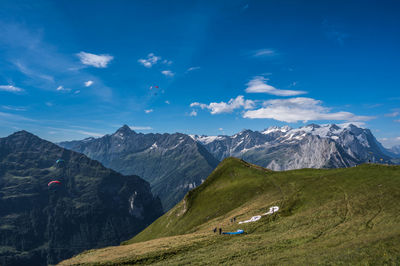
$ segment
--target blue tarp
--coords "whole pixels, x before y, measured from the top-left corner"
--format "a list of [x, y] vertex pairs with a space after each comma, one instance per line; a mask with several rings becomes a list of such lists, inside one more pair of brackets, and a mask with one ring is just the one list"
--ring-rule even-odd
[[240, 229], [235, 232], [222, 232], [222, 234], [235, 235], [239, 234], [243, 234], [244, 232], [245, 231]]

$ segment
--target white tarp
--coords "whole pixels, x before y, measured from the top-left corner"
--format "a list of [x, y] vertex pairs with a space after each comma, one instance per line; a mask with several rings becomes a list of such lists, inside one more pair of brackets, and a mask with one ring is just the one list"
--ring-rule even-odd
[[274, 213], [278, 211], [279, 209], [279, 207], [277, 206], [273, 206], [272, 208], [271, 206], [268, 212], [261, 215], [253, 216], [251, 219], [244, 221], [239, 222], [239, 224], [240, 224], [246, 223], [253, 222], [260, 220], [262, 216], [269, 215]]

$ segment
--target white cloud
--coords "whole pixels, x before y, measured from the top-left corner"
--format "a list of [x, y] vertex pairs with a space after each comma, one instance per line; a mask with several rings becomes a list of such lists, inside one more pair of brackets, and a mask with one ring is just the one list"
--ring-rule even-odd
[[396, 122], [400, 123], [400, 119], [396, 120], [393, 121]]
[[50, 107], [53, 106], [53, 103], [50, 102], [46, 102], [45, 104]]
[[266, 57], [273, 56], [277, 55], [276, 51], [271, 49], [259, 49], [261, 50], [257, 50], [253, 52], [253, 56], [256, 57]]
[[140, 59], [137, 61], [147, 68], [150, 68], [160, 60], [161, 60], [161, 57], [159, 56], [157, 56], [153, 53], [149, 53], [146, 59]]
[[169, 70], [164, 70], [160, 72], [162, 73], [162, 74], [168, 77], [172, 77], [176, 74]]
[[220, 131], [223, 131], [223, 128], [219, 128]]
[[228, 103], [222, 102], [219, 103], [213, 102], [207, 105], [202, 103], [195, 102], [190, 105], [190, 107], [194, 107], [198, 106], [202, 109], [207, 109], [211, 110], [211, 114], [230, 113], [237, 109], [241, 108], [248, 109], [254, 108], [255, 102], [251, 100], [244, 100], [244, 98], [241, 94], [234, 99], [230, 99]]
[[170, 104], [170, 103], [167, 99], [165, 102], [166, 104]]
[[190, 116], [197, 116], [197, 111], [193, 110], [192, 111], [190, 114]]
[[88, 53], [81, 51], [81, 52], [77, 54], [77, 55], [82, 63], [83, 64], [92, 66], [98, 68], [106, 68], [108, 64], [114, 57], [110, 55], [106, 54], [97, 55], [95, 54]]
[[135, 130], [152, 130], [152, 127], [146, 126], [130, 126], [129, 125], [130, 129]]
[[247, 83], [247, 87], [245, 91], [248, 93], [265, 93], [280, 96], [293, 96], [308, 93], [304, 91], [287, 90], [283, 90], [277, 89], [276, 88], [272, 86], [267, 84], [268, 79], [264, 77], [260, 76], [256, 76], [251, 80]]
[[64, 86], [59, 86], [55, 89], [58, 91], [69, 91], [72, 89], [66, 88], [62, 87]]
[[385, 114], [385, 117], [395, 117], [399, 116], [400, 113], [397, 111], [391, 113]]
[[80, 90], [78, 90], [73, 93], [75, 94], [79, 94], [80, 92]]
[[85, 87], [90, 87], [94, 82], [91, 80], [87, 80], [89, 81], [84, 82]]
[[374, 118], [375, 117], [363, 116], [358, 116], [351, 113], [342, 111], [338, 112], [330, 112], [330, 109], [322, 106], [322, 102], [311, 98], [297, 97], [299, 98], [281, 99], [270, 100], [263, 103], [265, 107], [254, 110], [250, 110], [244, 113], [243, 117], [252, 119], [257, 118], [272, 119], [292, 123], [300, 121], [321, 120], [333, 120], [356, 121], [366, 121]]
[[153, 109], [149, 109], [145, 110], [145, 113], [148, 114], [154, 111]]
[[19, 92], [23, 92], [24, 90], [18, 87], [16, 87], [12, 85], [0, 85], [0, 91], [14, 92], [15, 93]]
[[192, 67], [188, 68], [186, 72], [190, 72], [193, 71], [198, 70], [201, 68], [197, 66], [198, 67]]

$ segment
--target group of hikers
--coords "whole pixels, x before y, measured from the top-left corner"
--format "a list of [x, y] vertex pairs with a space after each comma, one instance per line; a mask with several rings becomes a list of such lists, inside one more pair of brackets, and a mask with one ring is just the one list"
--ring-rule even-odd
[[[222, 234], [222, 228], [219, 228], [215, 227], [212, 231], [214, 232], [212, 233], [217, 233], [218, 230], [219, 234]], [[230, 219], [231, 224], [232, 223], [236, 222], [236, 217], [234, 217]]]

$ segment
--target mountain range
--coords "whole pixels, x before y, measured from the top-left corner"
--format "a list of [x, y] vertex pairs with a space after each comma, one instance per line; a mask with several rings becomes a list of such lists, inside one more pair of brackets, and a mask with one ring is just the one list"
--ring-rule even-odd
[[389, 162], [394, 155], [394, 153], [386, 149], [378, 142], [369, 129], [365, 129], [352, 124], [344, 124], [340, 125], [332, 124], [323, 125], [311, 124], [306, 126], [294, 129], [287, 126], [279, 127], [271, 127], [260, 132], [259, 131], [245, 130], [232, 136], [206, 136], [190, 135], [195, 140], [203, 144], [205, 148], [219, 160], [232, 156], [243, 159], [252, 163], [274, 170], [285, 170], [305, 168], [328, 168], [349, 167], [366, 162]]
[[84, 250], [118, 244], [139, 232], [163, 213], [160, 200], [152, 195], [149, 183], [135, 175], [125, 176], [103, 166], [97, 161], [92, 160], [84, 155], [60, 147], [25, 131], [20, 131], [4, 138], [0, 138], [0, 265], [43, 265], [54, 264]]
[[327, 168], [350, 167], [366, 162], [390, 162], [392, 158], [398, 156], [394, 152], [386, 149], [378, 142], [369, 129], [362, 128], [353, 124], [331, 124], [323, 125], [312, 124], [294, 129], [288, 126], [278, 127], [271, 127], [261, 131], [244, 130], [232, 136], [220, 135], [221, 136], [188, 135], [180, 133], [170, 134], [144, 134], [135, 132], [125, 125], [112, 134], [97, 138], [89, 138], [78, 141], [60, 142], [60, 146], [82, 153], [123, 174], [135, 174], [140, 176], [150, 183], [154, 194], [159, 196], [166, 211], [180, 201], [187, 192], [202, 183], [221, 160], [231, 156], [243, 159], [249, 162], [274, 170], [285, 170], [305, 168]]
[[80, 141], [63, 142], [59, 143], [60, 146], [82, 153], [93, 159], [100, 161], [103, 165], [121, 173], [129, 175], [132, 174], [138, 175], [150, 183], [152, 188], [153, 193], [161, 199], [164, 209], [168, 210], [181, 200], [188, 191], [201, 184], [217, 165], [219, 162], [200, 144], [187, 135], [179, 133], [171, 134], [147, 134], [137, 133], [125, 125], [119, 129], [115, 133], [98, 138], [90, 138]]

